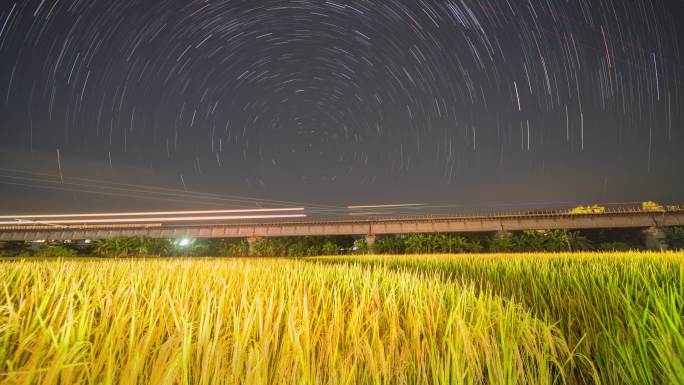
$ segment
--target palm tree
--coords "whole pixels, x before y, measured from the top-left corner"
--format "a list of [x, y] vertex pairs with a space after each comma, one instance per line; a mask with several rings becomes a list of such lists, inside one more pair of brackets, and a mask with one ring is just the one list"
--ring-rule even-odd
[[123, 257], [131, 255], [135, 248], [135, 242], [131, 238], [119, 237], [114, 237], [112, 238], [100, 239], [95, 242], [94, 247], [95, 252], [101, 256], [108, 257]]
[[479, 239], [471, 239], [469, 242], [466, 238], [467, 245], [466, 243], [467, 250], [468, 252], [473, 253], [479, 253], [483, 251], [484, 247]]
[[174, 248], [172, 242], [168, 239], [147, 238], [146, 240], [148, 245], [148, 252], [153, 255], [162, 256], [167, 256], [173, 254]]
[[405, 241], [406, 247], [406, 252], [412, 254], [418, 254], [424, 251], [425, 247], [424, 246], [424, 242], [423, 237], [419, 234], [411, 234], [407, 236]]
[[489, 241], [488, 250], [491, 252], [511, 252], [516, 249], [516, 245], [514, 241], [513, 236], [507, 234], [505, 235], [492, 237]]
[[321, 249], [322, 254], [325, 255], [335, 255], [339, 254], [339, 246], [334, 243], [333, 241], [329, 240], [327, 240], [323, 245]]
[[99, 255], [103, 257], [109, 257], [118, 256], [119, 242], [118, 238], [107, 238], [103, 239], [100, 239], [94, 242], [94, 251]]
[[461, 253], [469, 251], [469, 247], [470, 247], [469, 243], [467, 239], [458, 235], [456, 235], [449, 238], [448, 251], [454, 253]]
[[593, 249], [592, 243], [588, 238], [584, 236], [578, 231], [571, 231], [566, 234], [567, 239], [569, 251], [584, 251]]
[[525, 252], [539, 251], [544, 250], [544, 239], [539, 232], [535, 231], [524, 231], [524, 232], [514, 235], [512, 240], [516, 251]]
[[108, 256], [109, 252], [109, 244], [108, 239], [98, 239], [93, 242], [93, 251], [98, 255], [103, 257]]
[[216, 255], [220, 256], [235, 257], [244, 257], [248, 256], [249, 252], [249, 245], [247, 241], [240, 239], [242, 240], [223, 240], [219, 241], [219, 245], [217, 247]]
[[147, 256], [150, 252], [150, 243], [148, 238], [140, 237], [135, 237], [130, 240], [132, 250], [136, 256]]
[[116, 256], [121, 257], [126, 257], [131, 255], [134, 251], [135, 247], [135, 243], [132, 238], [122, 237], [117, 237], [112, 239], [114, 243], [114, 252]]
[[542, 249], [545, 251], [550, 251], [554, 252], [565, 251], [570, 250], [570, 246], [567, 235], [566, 231], [562, 230], [549, 230], [537, 233], [542, 237]]

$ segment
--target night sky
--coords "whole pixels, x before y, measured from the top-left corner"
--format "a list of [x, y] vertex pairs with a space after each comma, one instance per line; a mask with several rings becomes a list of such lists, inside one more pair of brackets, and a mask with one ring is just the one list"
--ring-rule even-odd
[[256, 204], [253, 200], [183, 193], [194, 192], [332, 205], [387, 203], [439, 203], [459, 205], [540, 201], [607, 202], [654, 199], [667, 203], [684, 203], [684, 95], [683, 82], [684, 3], [680, 0], [269, 0], [194, 1], [120, 0], [1, 0], [0, 11], [0, 208], [3, 212], [113, 209], [229, 207]]

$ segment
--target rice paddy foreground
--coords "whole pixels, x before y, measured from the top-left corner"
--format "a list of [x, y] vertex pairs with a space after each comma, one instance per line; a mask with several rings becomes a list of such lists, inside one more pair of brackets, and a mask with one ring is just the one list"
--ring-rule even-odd
[[469, 384], [658, 383], [682, 383], [684, 348], [682, 321], [684, 254], [630, 254], [616, 255], [567, 255], [366, 257], [301, 260], [276, 260], [182, 259], [10, 261], [0, 263], [3, 293], [0, 297], [0, 383], [15, 384], [389, 384]]

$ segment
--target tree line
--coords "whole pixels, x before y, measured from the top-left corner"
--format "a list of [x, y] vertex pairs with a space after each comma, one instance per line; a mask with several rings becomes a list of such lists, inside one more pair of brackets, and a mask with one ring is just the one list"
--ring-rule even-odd
[[508, 252], [548, 251], [547, 252], [588, 250], [592, 247], [589, 240], [578, 232], [568, 232], [561, 230], [551, 230], [549, 231], [528, 231], [517, 233], [506, 233], [488, 237], [482, 237], [442, 233], [420, 234], [411, 234], [403, 236], [394, 236], [378, 239], [373, 248], [374, 253], [387, 254], [458, 253]]
[[[527, 231], [490, 235], [441, 233], [400, 235], [380, 237], [370, 247], [363, 238], [355, 240], [352, 236], [323, 237], [289, 237], [257, 239], [251, 247], [245, 239], [211, 239], [207, 240], [177, 239], [158, 239], [142, 237], [117, 237], [97, 240], [89, 244], [75, 243], [47, 244], [37, 249], [27, 242], [6, 242], [1, 255], [23, 257], [71, 257], [81, 255], [107, 257], [158, 256], [162, 257], [181, 256], [225, 256], [238, 257], [257, 256], [300, 257], [309, 256], [371, 253], [386, 254], [478, 253], [593, 251], [618, 251], [637, 250], [643, 248], [643, 244], [634, 239], [615, 240], [608, 237], [588, 236], [578, 231], [547, 230], [543, 231]], [[665, 228], [669, 248], [675, 250], [684, 250], [684, 227]]]

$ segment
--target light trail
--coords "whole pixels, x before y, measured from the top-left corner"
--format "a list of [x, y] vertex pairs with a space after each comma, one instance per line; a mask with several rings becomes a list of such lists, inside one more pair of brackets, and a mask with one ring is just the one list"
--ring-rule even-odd
[[247, 213], [274, 212], [283, 212], [302, 211], [306, 209], [302, 208], [269, 208], [267, 209], [244, 209], [222, 210], [185, 211], [168, 211], [146, 212], [131, 212], [109, 213], [93, 213], [71, 214], [41, 214], [31, 215], [27, 214], [17, 215], [10, 215], [0, 216], [0, 219], [21, 219], [44, 218], [60, 218], [99, 217], [143, 216], [150, 215], [184, 215], [207, 214]]
[[388, 215], [388, 213], [386, 212], [352, 212], [348, 214], [351, 216], [369, 216]]
[[[317, 208], [340, 209], [341, 207], [324, 205], [312, 203], [266, 199], [234, 195], [229, 195], [192, 191], [138, 184], [121, 183], [102, 180], [69, 176], [64, 178], [65, 184], [70, 185], [101, 189], [107, 189], [121, 191], [128, 191], [144, 193], [151, 192], [158, 194], [172, 196], [192, 196], [192, 199], [214, 200], [234, 202], [243, 202], [244, 204], [283, 205], [305, 205], [308, 207]], [[0, 177], [14, 179], [27, 180], [42, 183], [59, 183], [56, 179], [60, 175], [35, 172], [27, 170], [4, 168], [0, 167], [0, 171], [18, 174], [28, 175], [30, 177], [13, 175], [0, 175]], [[73, 180], [87, 183], [81, 183], [71, 182]], [[28, 186], [31, 187], [44, 188], [36, 186]]]
[[382, 208], [390, 208], [411, 207], [422, 206], [425, 204], [388, 204], [384, 205], [361, 205], [347, 206], [348, 209], [361, 209]]
[[478, 205], [485, 207], [507, 207], [528, 206], [536, 206], [559, 205], [569, 205], [574, 204], [574, 202], [564, 201], [552, 201], [546, 202], [540, 201], [538, 202], [526, 202], [506, 203], [502, 203], [486, 205]]
[[274, 219], [297, 218], [303, 218], [307, 216], [306, 214], [285, 214], [281, 215], [248, 215], [226, 216], [210, 216], [188, 217], [163, 217], [141, 218], [117, 219], [95, 219], [73, 220], [39, 221], [1, 221], [0, 225], [44, 224], [47, 225], [72, 224], [105, 223], [134, 223], [157, 222], [186, 222], [203, 221], [226, 220], [259, 219]]

